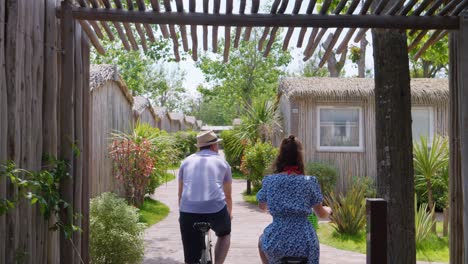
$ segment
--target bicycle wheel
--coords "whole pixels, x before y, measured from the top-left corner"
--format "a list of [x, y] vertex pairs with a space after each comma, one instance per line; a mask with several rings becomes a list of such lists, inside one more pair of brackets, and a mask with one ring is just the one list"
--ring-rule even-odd
[[209, 232], [207, 232], [205, 233], [204, 242], [205, 244], [203, 250], [202, 248], [202, 252], [200, 262], [202, 264], [213, 264], [213, 261], [211, 249], [211, 241], [210, 237]]

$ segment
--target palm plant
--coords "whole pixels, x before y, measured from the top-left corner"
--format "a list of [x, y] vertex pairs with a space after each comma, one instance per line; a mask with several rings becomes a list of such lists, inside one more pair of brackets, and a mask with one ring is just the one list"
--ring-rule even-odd
[[[225, 147], [228, 147], [233, 154], [240, 158], [244, 153], [246, 146], [254, 144], [259, 141], [262, 142], [272, 141], [274, 136], [282, 132], [281, 117], [277, 104], [269, 100], [262, 98], [256, 100], [250, 105], [245, 102], [245, 114], [241, 117], [242, 121], [241, 125], [237, 127], [232, 138], [225, 142]], [[247, 194], [251, 194], [251, 184], [250, 180], [247, 180]]]
[[[424, 182], [426, 185], [427, 194], [429, 210], [434, 210], [433, 183], [434, 178], [445, 169], [447, 168], [449, 161], [448, 140], [440, 136], [437, 136], [433, 138], [431, 146], [428, 145], [427, 137], [421, 137], [419, 142], [414, 144], [413, 155], [414, 168], [416, 177], [416, 182]], [[435, 231], [435, 225], [433, 227], [433, 231]], [[435, 214], [433, 221], [435, 223]]]

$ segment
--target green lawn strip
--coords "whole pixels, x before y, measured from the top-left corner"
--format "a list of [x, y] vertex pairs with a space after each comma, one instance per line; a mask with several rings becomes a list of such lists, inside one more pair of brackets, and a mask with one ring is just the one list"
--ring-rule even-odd
[[[336, 233], [330, 223], [319, 224], [318, 235], [320, 243], [339, 249], [362, 253], [366, 255], [366, 237], [364, 232], [363, 232], [356, 236], [342, 235]], [[422, 243], [422, 245], [417, 248], [417, 260], [423, 261], [442, 262], [449, 262], [448, 237], [441, 238], [434, 235], [430, 238]], [[437, 226], [442, 225], [439, 221]]]
[[166, 172], [160, 179], [159, 185], [157, 186], [160, 186], [175, 179], [177, 177], [171, 172]]
[[162, 203], [158, 201], [152, 199], [148, 197], [146, 197], [144, 202], [139, 211], [140, 217], [140, 222], [145, 223], [147, 224], [147, 228], [155, 224], [164, 219], [168, 215], [170, 210], [169, 207]]
[[232, 173], [232, 178], [235, 179], [245, 179], [245, 176], [239, 171], [233, 170]]
[[242, 193], [244, 201], [248, 202], [249, 203], [254, 205], [258, 205], [258, 201], [256, 199], [256, 193], [253, 193], [249, 195], [246, 194], [246, 191], [245, 191]]

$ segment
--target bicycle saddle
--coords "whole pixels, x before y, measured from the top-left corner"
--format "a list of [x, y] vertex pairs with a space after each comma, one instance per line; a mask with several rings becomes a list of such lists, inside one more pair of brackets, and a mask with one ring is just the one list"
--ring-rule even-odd
[[203, 222], [196, 222], [198, 223], [194, 223], [193, 227], [197, 230], [201, 231], [202, 232], [208, 232], [210, 230], [211, 226], [209, 223]]
[[281, 263], [284, 264], [307, 264], [308, 260], [306, 257], [284, 257], [282, 258], [281, 259]]

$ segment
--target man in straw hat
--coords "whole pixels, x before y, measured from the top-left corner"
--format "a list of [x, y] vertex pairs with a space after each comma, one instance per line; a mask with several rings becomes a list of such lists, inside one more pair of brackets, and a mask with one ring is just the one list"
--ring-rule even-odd
[[215, 248], [215, 264], [223, 264], [226, 257], [230, 246], [231, 221], [232, 215], [232, 179], [231, 168], [224, 158], [218, 154], [218, 144], [221, 140], [216, 135], [213, 131], [204, 131], [197, 134], [197, 147], [199, 147], [200, 151], [188, 157], [183, 161], [179, 171], [179, 185], [178, 196], [179, 200], [180, 216], [179, 220], [184, 251], [185, 263], [198, 263], [201, 257], [202, 246], [204, 242], [202, 234], [192, 226], [197, 222], [208, 222], [218, 238]]

